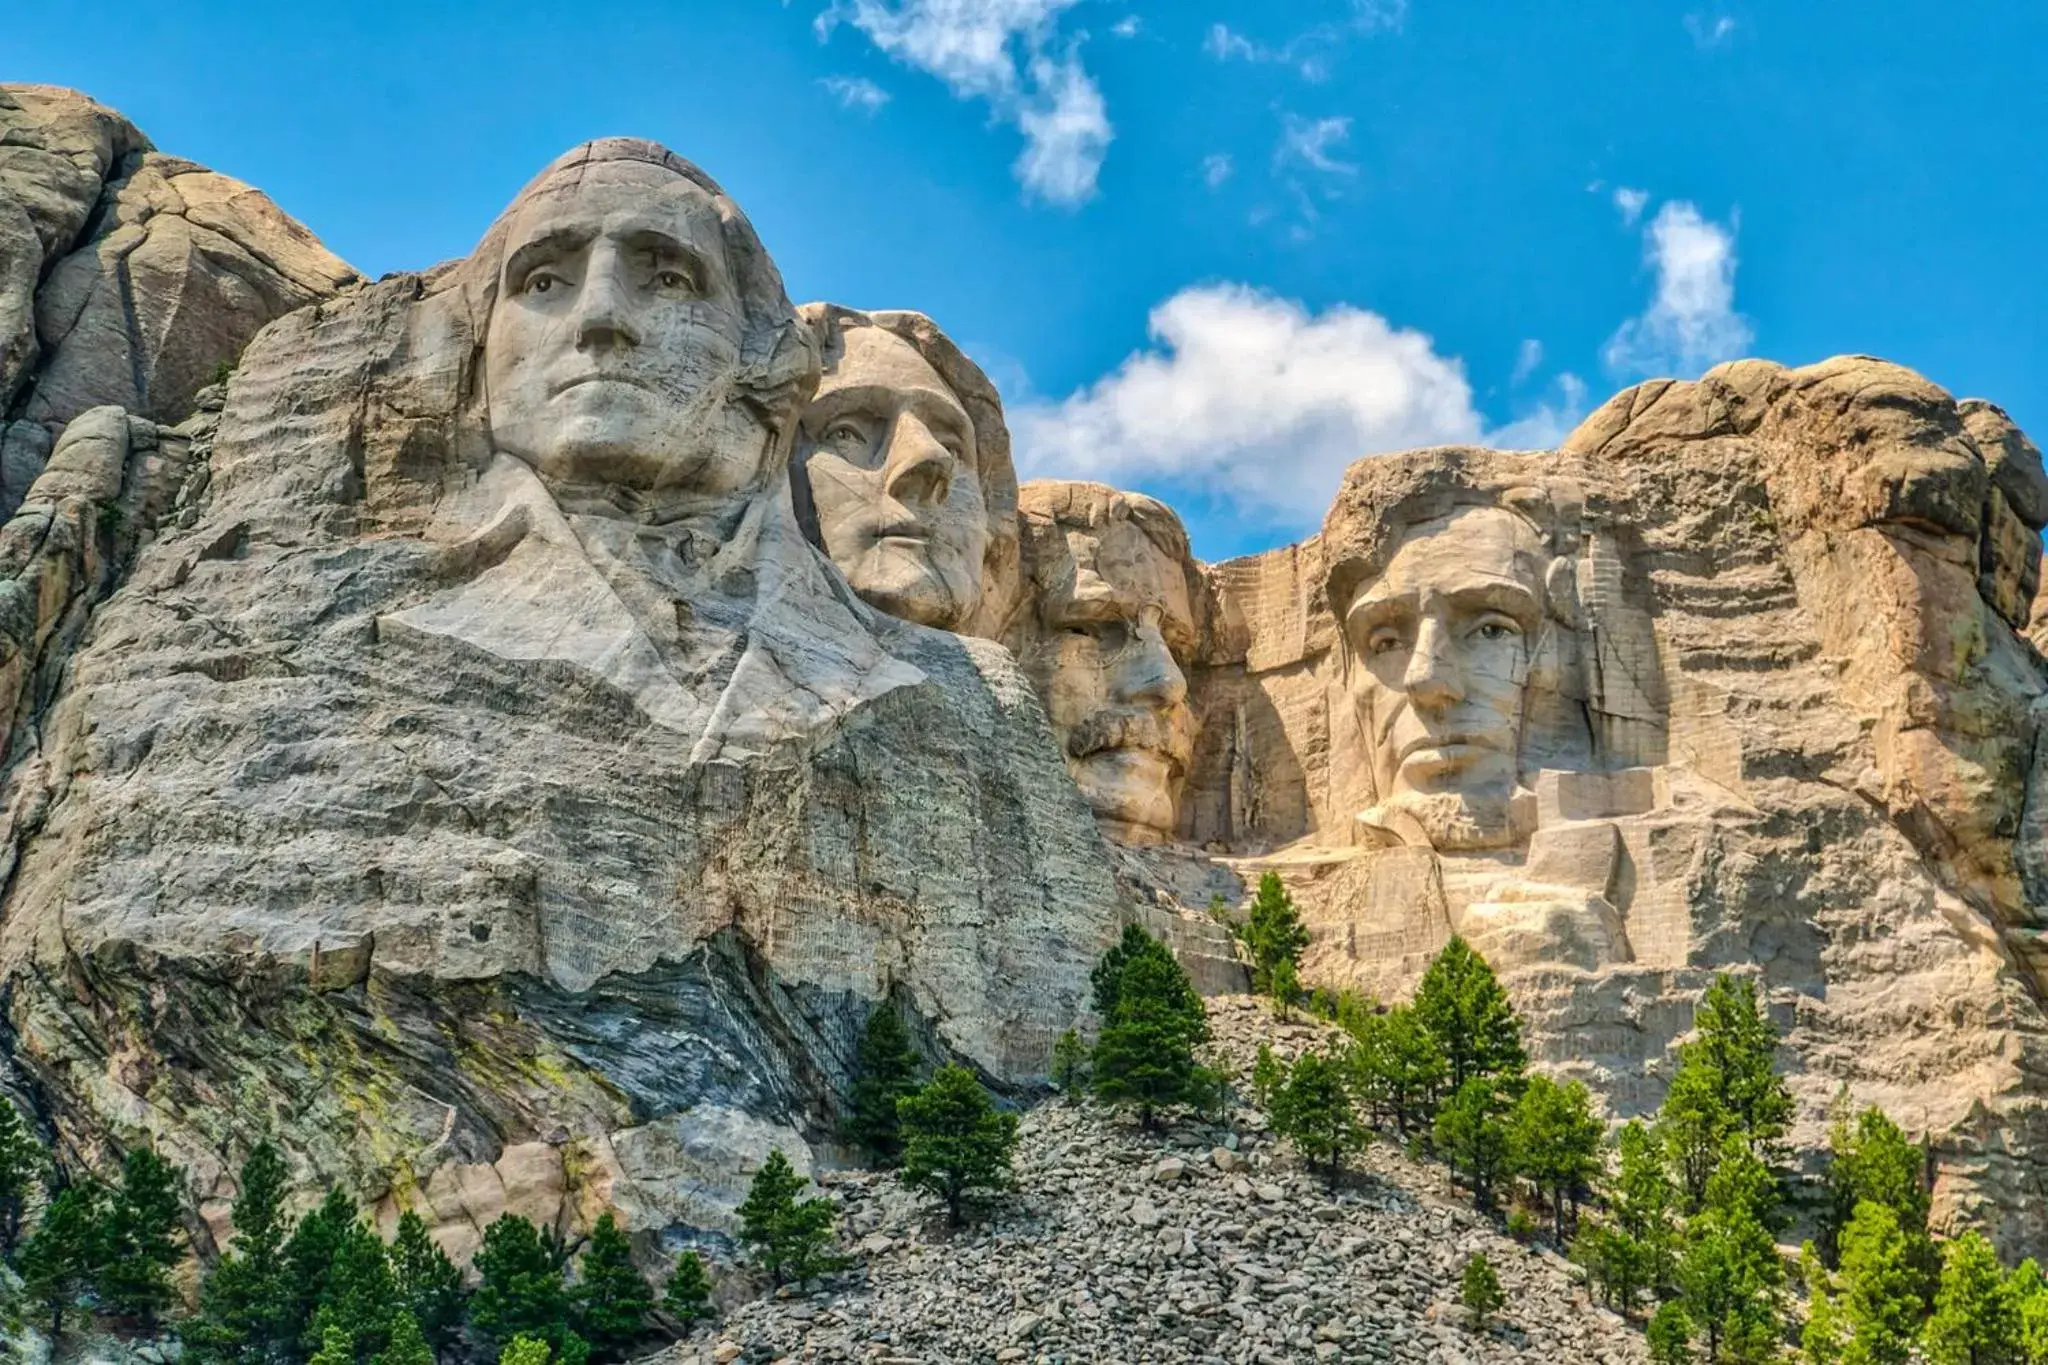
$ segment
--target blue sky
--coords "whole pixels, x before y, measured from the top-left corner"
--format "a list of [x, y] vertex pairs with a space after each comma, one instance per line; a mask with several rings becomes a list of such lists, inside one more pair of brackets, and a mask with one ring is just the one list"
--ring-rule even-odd
[[2048, 6], [2037, 0], [1874, 0], [1854, 6], [1700, 0], [1501, 4], [1461, 0], [754, 0], [750, 3], [177, 6], [126, 2], [18, 6], [0, 34], [0, 78], [76, 85], [129, 114], [162, 148], [255, 183], [370, 275], [463, 255], [525, 179], [575, 140], [620, 132], [658, 138], [711, 170], [746, 208], [780, 263], [793, 298], [928, 311], [983, 363], [1006, 394], [1025, 472], [1099, 477], [1174, 501], [1209, 559], [1277, 544], [1313, 528], [1344, 463], [1358, 455], [1448, 438], [1543, 444], [1624, 383], [1750, 353], [1798, 364], [1853, 350], [1908, 363], [1956, 393], [1993, 398], [2040, 437], [2048, 428]]

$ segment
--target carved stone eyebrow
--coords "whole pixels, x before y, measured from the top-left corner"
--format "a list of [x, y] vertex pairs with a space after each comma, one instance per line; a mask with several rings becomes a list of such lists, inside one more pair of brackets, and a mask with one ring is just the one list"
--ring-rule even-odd
[[975, 444], [972, 424], [949, 393], [927, 388], [904, 389], [889, 385], [855, 383], [820, 394], [813, 402], [807, 421], [824, 421], [850, 410], [878, 413], [890, 411], [897, 401], [904, 401], [937, 435], [950, 437], [962, 444], [964, 464], [979, 472], [979, 452]]
[[515, 289], [535, 267], [580, 250], [596, 236], [594, 228], [564, 226], [551, 229], [524, 243], [509, 254], [503, 274], [503, 280], [507, 288]]

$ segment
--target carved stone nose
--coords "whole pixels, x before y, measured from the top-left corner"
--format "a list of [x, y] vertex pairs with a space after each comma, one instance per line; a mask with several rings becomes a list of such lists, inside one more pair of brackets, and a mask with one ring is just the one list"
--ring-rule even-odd
[[1157, 626], [1147, 624], [1134, 628], [1132, 648], [1118, 668], [1115, 678], [1115, 698], [1121, 702], [1165, 707], [1179, 704], [1187, 697], [1187, 681]]
[[884, 489], [889, 496], [908, 505], [932, 505], [944, 502], [950, 491], [954, 458], [917, 417], [906, 413], [896, 423], [890, 438], [884, 464]]

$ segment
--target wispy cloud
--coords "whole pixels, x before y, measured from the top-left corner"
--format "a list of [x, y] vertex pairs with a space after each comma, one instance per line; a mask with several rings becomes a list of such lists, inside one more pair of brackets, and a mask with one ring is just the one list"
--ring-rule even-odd
[[1348, 142], [1351, 120], [1348, 116], [1336, 116], [1313, 120], [1306, 120], [1288, 112], [1283, 119], [1282, 133], [1274, 154], [1275, 167], [1283, 168], [1299, 164], [1327, 174], [1351, 175], [1357, 172], [1357, 165], [1334, 158], [1332, 151]]
[[1060, 36], [1058, 21], [1075, 0], [836, 0], [814, 22], [821, 39], [827, 39], [842, 22], [858, 30], [894, 61], [937, 77], [959, 98], [986, 101], [997, 120], [1018, 127], [1026, 142], [1012, 169], [1028, 194], [1068, 207], [1077, 206], [1096, 194], [1100, 170], [1113, 134], [1104, 98], [1079, 59], [1083, 35]]
[[1735, 308], [1736, 220], [1724, 225], [1705, 218], [1692, 202], [1666, 202], [1644, 231], [1645, 261], [1653, 268], [1657, 282], [1652, 300], [1642, 314], [1623, 323], [1606, 344], [1602, 357], [1610, 370], [1627, 375], [1669, 374], [1690, 379], [1712, 365], [1740, 355], [1753, 341], [1753, 327]]
[[1225, 23], [1217, 22], [1212, 24], [1203, 42], [1203, 52], [1220, 61], [1226, 61], [1236, 58], [1253, 61], [1260, 60], [1260, 49], [1247, 38], [1233, 31]]
[[1110, 31], [1113, 36], [1125, 39], [1136, 37], [1142, 29], [1142, 21], [1140, 16], [1133, 14], [1126, 16], [1110, 27]]
[[1219, 22], [1210, 25], [1202, 50], [1218, 61], [1239, 60], [1295, 66], [1304, 78], [1316, 82], [1328, 78], [1331, 63], [1345, 42], [1377, 32], [1398, 30], [1405, 21], [1408, 0], [1350, 0], [1344, 19], [1320, 23], [1299, 32], [1277, 44], [1263, 44]]
[[845, 108], [872, 115], [888, 103], [891, 97], [888, 92], [871, 80], [864, 77], [835, 76], [823, 77], [818, 83]]
[[1696, 47], [1703, 51], [1710, 50], [1723, 46], [1732, 39], [1738, 29], [1737, 20], [1725, 14], [1712, 16], [1695, 12], [1685, 14], [1683, 22]]
[[1519, 386], [1532, 376], [1541, 365], [1544, 355], [1544, 347], [1540, 339], [1530, 338], [1520, 342], [1510, 380], [1511, 386]]
[[1648, 191], [1623, 186], [1616, 188], [1613, 194], [1613, 203], [1620, 214], [1625, 226], [1632, 227], [1638, 222], [1650, 199]]
[[1527, 448], [1552, 447], [1583, 415], [1585, 386], [1572, 375], [1560, 376], [1553, 394], [1515, 421], [1493, 429], [1477, 409], [1461, 361], [1438, 353], [1430, 337], [1365, 309], [1341, 304], [1316, 314], [1298, 303], [1237, 283], [1186, 288], [1153, 308], [1149, 320], [1150, 343], [1100, 379], [1058, 402], [1013, 403], [1010, 418], [1024, 475], [1094, 478], [1126, 486], [1171, 484], [1176, 491], [1226, 500], [1243, 515], [1295, 532], [1315, 526], [1348, 465], [1362, 456], [1441, 443], [1482, 443]]
[[1212, 153], [1205, 157], [1202, 164], [1202, 177], [1205, 184], [1211, 190], [1217, 189], [1230, 179], [1234, 171], [1234, 160], [1228, 153]]

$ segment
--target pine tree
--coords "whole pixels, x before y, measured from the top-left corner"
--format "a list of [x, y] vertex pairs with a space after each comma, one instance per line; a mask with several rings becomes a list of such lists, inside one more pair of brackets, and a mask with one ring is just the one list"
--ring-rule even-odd
[[1676, 1272], [1687, 1317], [1706, 1344], [1708, 1361], [1752, 1362], [1773, 1359], [1782, 1331], [1781, 1293], [1784, 1282], [1784, 1266], [1767, 1223], [1780, 1197], [1775, 1178], [1738, 1138], [1732, 1138], [1708, 1184], [1703, 1209], [1686, 1225], [1684, 1253]]
[[895, 1008], [886, 1003], [876, 1007], [869, 1017], [859, 1051], [845, 1132], [848, 1138], [861, 1148], [875, 1165], [892, 1168], [901, 1158], [901, 1142], [898, 1131], [897, 1101], [914, 1090], [921, 1060]]
[[1052, 1060], [1052, 1078], [1054, 1084], [1069, 1101], [1080, 1096], [1087, 1084], [1088, 1050], [1075, 1029], [1069, 1028], [1060, 1035], [1054, 1046]]
[[1564, 1246], [1567, 1202], [1575, 1207], [1600, 1169], [1604, 1130], [1593, 1111], [1590, 1094], [1581, 1082], [1560, 1085], [1547, 1076], [1533, 1076], [1506, 1119], [1509, 1167], [1531, 1182], [1551, 1202], [1555, 1244]]
[[[400, 1219], [388, 1254], [397, 1301], [431, 1349], [438, 1353], [452, 1346], [464, 1313], [464, 1297], [461, 1273], [430, 1238], [425, 1223], [416, 1212], [408, 1210]], [[395, 1349], [397, 1326], [393, 1327]]]
[[28, 1197], [46, 1164], [45, 1152], [12, 1103], [0, 1097], [0, 1255], [11, 1265], [18, 1246]]
[[300, 1219], [284, 1243], [283, 1254], [291, 1303], [289, 1321], [290, 1338], [318, 1347], [322, 1339], [313, 1321], [322, 1303], [327, 1302], [336, 1254], [356, 1225], [357, 1211], [353, 1199], [341, 1188], [332, 1188], [315, 1210]]
[[1292, 959], [1283, 959], [1274, 965], [1269, 975], [1269, 993], [1274, 1002], [1276, 1016], [1283, 1022], [1291, 1018], [1291, 1008], [1303, 998], [1296, 965]]
[[938, 1197], [946, 1207], [949, 1227], [959, 1227], [969, 1202], [1008, 1188], [1019, 1122], [1016, 1115], [996, 1110], [974, 1073], [961, 1065], [946, 1065], [923, 1088], [899, 1101], [904, 1142], [903, 1185]]
[[[1202, 1089], [1194, 1048], [1209, 1039], [1206, 1011], [1182, 968], [1164, 945], [1139, 931], [1136, 945], [1129, 934], [1112, 954], [1123, 953], [1122, 966], [1107, 994], [1113, 1002], [1094, 1052], [1094, 1084], [1098, 1095], [1109, 1102], [1134, 1104], [1147, 1131], [1156, 1129], [1159, 1109], [1195, 1100]], [[1098, 976], [1098, 998], [1103, 990]]]
[[1912, 1263], [1909, 1246], [1893, 1211], [1886, 1205], [1866, 1201], [1858, 1205], [1840, 1237], [1840, 1312], [1845, 1339], [1844, 1354], [1850, 1365], [1902, 1365], [1909, 1357], [1923, 1311], [1917, 1271]]
[[1358, 1113], [1349, 1090], [1346, 1064], [1341, 1059], [1320, 1051], [1307, 1051], [1288, 1068], [1272, 1099], [1271, 1113], [1274, 1130], [1291, 1141], [1312, 1169], [1322, 1169], [1328, 1190], [1334, 1191], [1347, 1156], [1368, 1144], [1371, 1135]]
[[1521, 1023], [1488, 964], [1460, 938], [1454, 936], [1432, 961], [1417, 988], [1413, 1006], [1417, 1022], [1433, 1037], [1446, 1061], [1449, 1089], [1454, 1093], [1475, 1076], [1497, 1078], [1505, 1089], [1515, 1089], [1528, 1064], [1521, 1038]]
[[19, 1267], [27, 1296], [49, 1316], [49, 1335], [54, 1343], [62, 1336], [66, 1313], [75, 1308], [91, 1283], [100, 1251], [99, 1238], [104, 1192], [87, 1180], [59, 1189], [45, 1208], [37, 1226], [20, 1250]]
[[1752, 980], [1722, 974], [1711, 984], [1694, 1014], [1695, 1036], [1679, 1047], [1679, 1064], [1658, 1123], [1680, 1172], [1690, 1208], [1697, 1208], [1729, 1137], [1734, 1136], [1769, 1166], [1780, 1162], [1780, 1143], [1791, 1122], [1792, 1100], [1783, 1078], [1775, 1071], [1776, 1032], [1760, 1004]]
[[1285, 1078], [1286, 1068], [1266, 1041], [1260, 1041], [1256, 1052], [1251, 1077], [1253, 1100], [1260, 1109], [1270, 1111], [1276, 1094]]
[[498, 1365], [550, 1365], [551, 1349], [546, 1340], [523, 1334], [514, 1337], [505, 1344], [498, 1357]]
[[1662, 1304], [1652, 1316], [1646, 1328], [1646, 1345], [1651, 1365], [1690, 1365], [1692, 1358], [1691, 1344], [1692, 1325], [1681, 1303], [1672, 1301]]
[[2007, 1288], [1995, 1251], [1981, 1234], [1972, 1230], [1948, 1241], [1943, 1248], [1942, 1267], [1932, 1315], [1924, 1329], [1925, 1352], [1932, 1365], [2007, 1365], [2017, 1359], [2021, 1346], [2021, 1321]]
[[570, 1299], [557, 1250], [533, 1223], [517, 1215], [503, 1214], [488, 1226], [473, 1264], [479, 1279], [469, 1305], [470, 1325], [486, 1344], [505, 1344], [522, 1335], [561, 1347], [569, 1328]]
[[1814, 1243], [1808, 1240], [1802, 1247], [1799, 1272], [1808, 1292], [1808, 1316], [1800, 1331], [1802, 1365], [1843, 1365], [1846, 1329], [1833, 1280], [1821, 1259]]
[[1867, 1201], [1890, 1207], [1908, 1240], [1926, 1240], [1931, 1194], [1925, 1179], [1926, 1152], [1874, 1105], [1856, 1114], [1853, 1122], [1838, 1108], [1829, 1131], [1828, 1203], [1822, 1218], [1818, 1248], [1825, 1261], [1837, 1264], [1839, 1237], [1858, 1205]]
[[1434, 1035], [1422, 1026], [1411, 1006], [1402, 1005], [1381, 1014], [1357, 1014], [1345, 1027], [1355, 1040], [1351, 1058], [1354, 1087], [1364, 1105], [1403, 1140], [1413, 1128], [1427, 1130], [1434, 1117], [1437, 1098], [1448, 1075], [1448, 1065]]
[[1606, 1191], [1620, 1258], [1618, 1293], [1624, 1312], [1633, 1307], [1637, 1294], [1659, 1290], [1672, 1282], [1676, 1264], [1675, 1191], [1666, 1173], [1661, 1150], [1650, 1132], [1639, 1120], [1630, 1120], [1617, 1132], [1615, 1141], [1617, 1157], [1616, 1172]]
[[1436, 1147], [1458, 1177], [1472, 1190], [1476, 1205], [1484, 1212], [1493, 1209], [1495, 1187], [1507, 1170], [1507, 1132], [1502, 1120], [1505, 1106], [1494, 1079], [1474, 1074], [1441, 1106], [1435, 1118], [1434, 1139]]
[[103, 1310], [153, 1326], [159, 1314], [176, 1300], [169, 1274], [182, 1257], [177, 1240], [182, 1206], [180, 1171], [148, 1149], [138, 1149], [125, 1155], [121, 1183], [106, 1202], [101, 1239], [104, 1262], [94, 1274], [95, 1286]]
[[1120, 993], [1121, 978], [1124, 970], [1134, 958], [1155, 954], [1164, 946], [1139, 925], [1125, 925], [1118, 943], [1106, 951], [1091, 971], [1090, 977], [1093, 1003], [1097, 1014], [1106, 1022], [1115, 1012]]
[[203, 1284], [200, 1313], [184, 1324], [181, 1333], [189, 1358], [198, 1362], [236, 1362], [240, 1365], [270, 1365], [296, 1357], [297, 1332], [293, 1322], [294, 1293], [282, 1249], [292, 1226], [283, 1209], [289, 1173], [275, 1147], [266, 1139], [255, 1146], [239, 1171], [237, 1196], [230, 1212], [235, 1238]]
[[645, 1331], [647, 1316], [655, 1306], [651, 1284], [632, 1261], [629, 1241], [609, 1211], [598, 1219], [579, 1263], [579, 1279], [572, 1296], [574, 1329], [590, 1343], [594, 1360], [615, 1359]]
[[713, 1318], [711, 1286], [701, 1255], [694, 1249], [687, 1249], [680, 1256], [666, 1283], [662, 1306], [664, 1311], [678, 1322], [686, 1333], [696, 1322]]
[[1496, 1272], [1483, 1252], [1474, 1252], [1467, 1259], [1461, 1275], [1460, 1302], [1470, 1315], [1473, 1327], [1483, 1330], [1505, 1304], [1505, 1298]]
[[737, 1209], [742, 1223], [740, 1241], [753, 1249], [756, 1262], [779, 1285], [793, 1280], [799, 1284], [844, 1264], [843, 1259], [828, 1250], [833, 1239], [834, 1207], [828, 1198], [797, 1199], [809, 1182], [795, 1172], [780, 1150], [773, 1151], [753, 1178], [746, 1198]]
[[327, 1269], [324, 1289], [314, 1310], [305, 1340], [307, 1344], [324, 1343], [327, 1328], [338, 1327], [348, 1339], [357, 1357], [368, 1358], [384, 1351], [388, 1340], [393, 1312], [401, 1306], [385, 1245], [370, 1227], [352, 1220], [336, 1239]]
[[383, 1351], [372, 1359], [371, 1365], [435, 1365], [435, 1354], [414, 1314], [401, 1307], [393, 1314], [389, 1324], [388, 1343]]
[[308, 1358], [308, 1365], [356, 1365], [356, 1347], [348, 1333], [339, 1326], [329, 1323], [322, 1328], [319, 1335], [319, 1346]]
[[2006, 1291], [2017, 1320], [2020, 1358], [2027, 1365], [2048, 1365], [2048, 1281], [2032, 1257], [2025, 1259], [2006, 1279]]
[[1292, 1000], [1280, 994], [1275, 974], [1281, 963], [1287, 963], [1291, 974], [1310, 938], [1289, 895], [1277, 874], [1270, 871], [1263, 873], [1238, 935], [1251, 957], [1253, 991], [1272, 995], [1284, 1005]]

